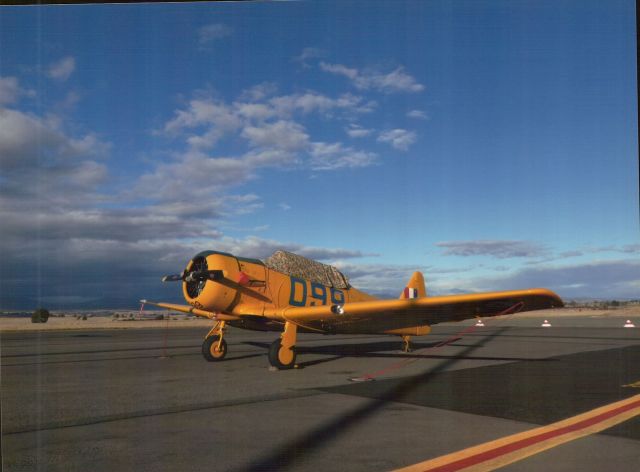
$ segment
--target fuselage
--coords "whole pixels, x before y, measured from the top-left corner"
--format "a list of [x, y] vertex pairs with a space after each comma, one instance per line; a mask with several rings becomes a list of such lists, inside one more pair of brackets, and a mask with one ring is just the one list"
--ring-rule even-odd
[[206, 251], [196, 255], [187, 265], [187, 272], [199, 269], [223, 271], [224, 277], [222, 281], [205, 280], [201, 281], [183, 282], [183, 294], [185, 299], [191, 306], [203, 310], [233, 315], [243, 315], [241, 319], [229, 322], [230, 325], [248, 329], [280, 331], [283, 324], [263, 317], [265, 309], [293, 307], [305, 307], [325, 305], [341, 305], [352, 302], [375, 300], [375, 297], [345, 284], [343, 289], [280, 272], [268, 267], [261, 260], [237, 257], [225, 252]]

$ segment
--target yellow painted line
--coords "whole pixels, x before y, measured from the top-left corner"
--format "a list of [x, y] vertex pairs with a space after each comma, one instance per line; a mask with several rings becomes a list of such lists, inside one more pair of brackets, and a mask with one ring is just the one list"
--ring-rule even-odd
[[394, 472], [416, 472], [421, 471], [442, 472], [463, 471], [467, 472], [490, 471], [525, 458], [561, 444], [604, 430], [640, 414], [640, 394], [552, 424], [502, 438], [423, 462], [400, 469]]
[[640, 388], [640, 381], [635, 381], [637, 382], [629, 383], [631, 384], [622, 385], [622, 387]]

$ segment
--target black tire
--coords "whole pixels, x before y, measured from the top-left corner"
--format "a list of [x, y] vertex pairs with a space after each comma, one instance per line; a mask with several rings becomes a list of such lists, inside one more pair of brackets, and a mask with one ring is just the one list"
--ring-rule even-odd
[[227, 352], [227, 346], [226, 341], [222, 339], [220, 347], [220, 351], [216, 351], [215, 348], [219, 340], [220, 336], [214, 335], [205, 339], [202, 344], [202, 352], [203, 356], [207, 361], [212, 362], [222, 361], [225, 357]]
[[270, 364], [280, 370], [292, 369], [295, 365], [296, 357], [295, 349], [292, 349], [293, 355], [291, 362], [287, 364], [283, 364], [280, 360], [278, 354], [281, 347], [281, 339], [276, 339], [269, 347], [268, 357]]

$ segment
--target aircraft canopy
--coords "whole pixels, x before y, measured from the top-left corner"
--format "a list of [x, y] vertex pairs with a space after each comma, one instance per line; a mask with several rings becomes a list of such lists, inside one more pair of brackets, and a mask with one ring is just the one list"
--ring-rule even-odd
[[265, 265], [270, 269], [283, 273], [290, 276], [297, 277], [319, 283], [323, 285], [340, 289], [346, 289], [350, 287], [347, 277], [343, 274], [335, 267], [312, 260], [299, 255], [284, 251], [279, 250], [264, 261]]

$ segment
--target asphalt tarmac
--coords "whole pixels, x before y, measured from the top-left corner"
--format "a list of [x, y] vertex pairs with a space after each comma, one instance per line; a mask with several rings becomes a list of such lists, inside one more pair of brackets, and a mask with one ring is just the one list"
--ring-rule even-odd
[[[403, 467], [569, 417], [640, 393], [640, 328], [622, 329], [621, 318], [595, 319], [573, 317], [554, 321], [552, 328], [541, 328], [536, 318], [491, 323], [458, 337], [472, 322], [435, 326], [432, 334], [415, 340], [413, 353], [403, 354], [395, 337], [299, 335], [297, 370], [275, 371], [268, 369], [267, 347], [278, 334], [230, 330], [226, 337], [230, 353], [222, 363], [207, 363], [200, 354], [200, 344], [207, 331], [200, 328], [0, 333], [2, 430], [2, 463], [4, 471], [172, 471], [319, 470], [382, 471]], [[606, 430], [563, 444], [504, 467], [504, 471], [640, 470], [640, 416]], [[349, 380], [377, 374], [375, 381], [357, 382]]]

